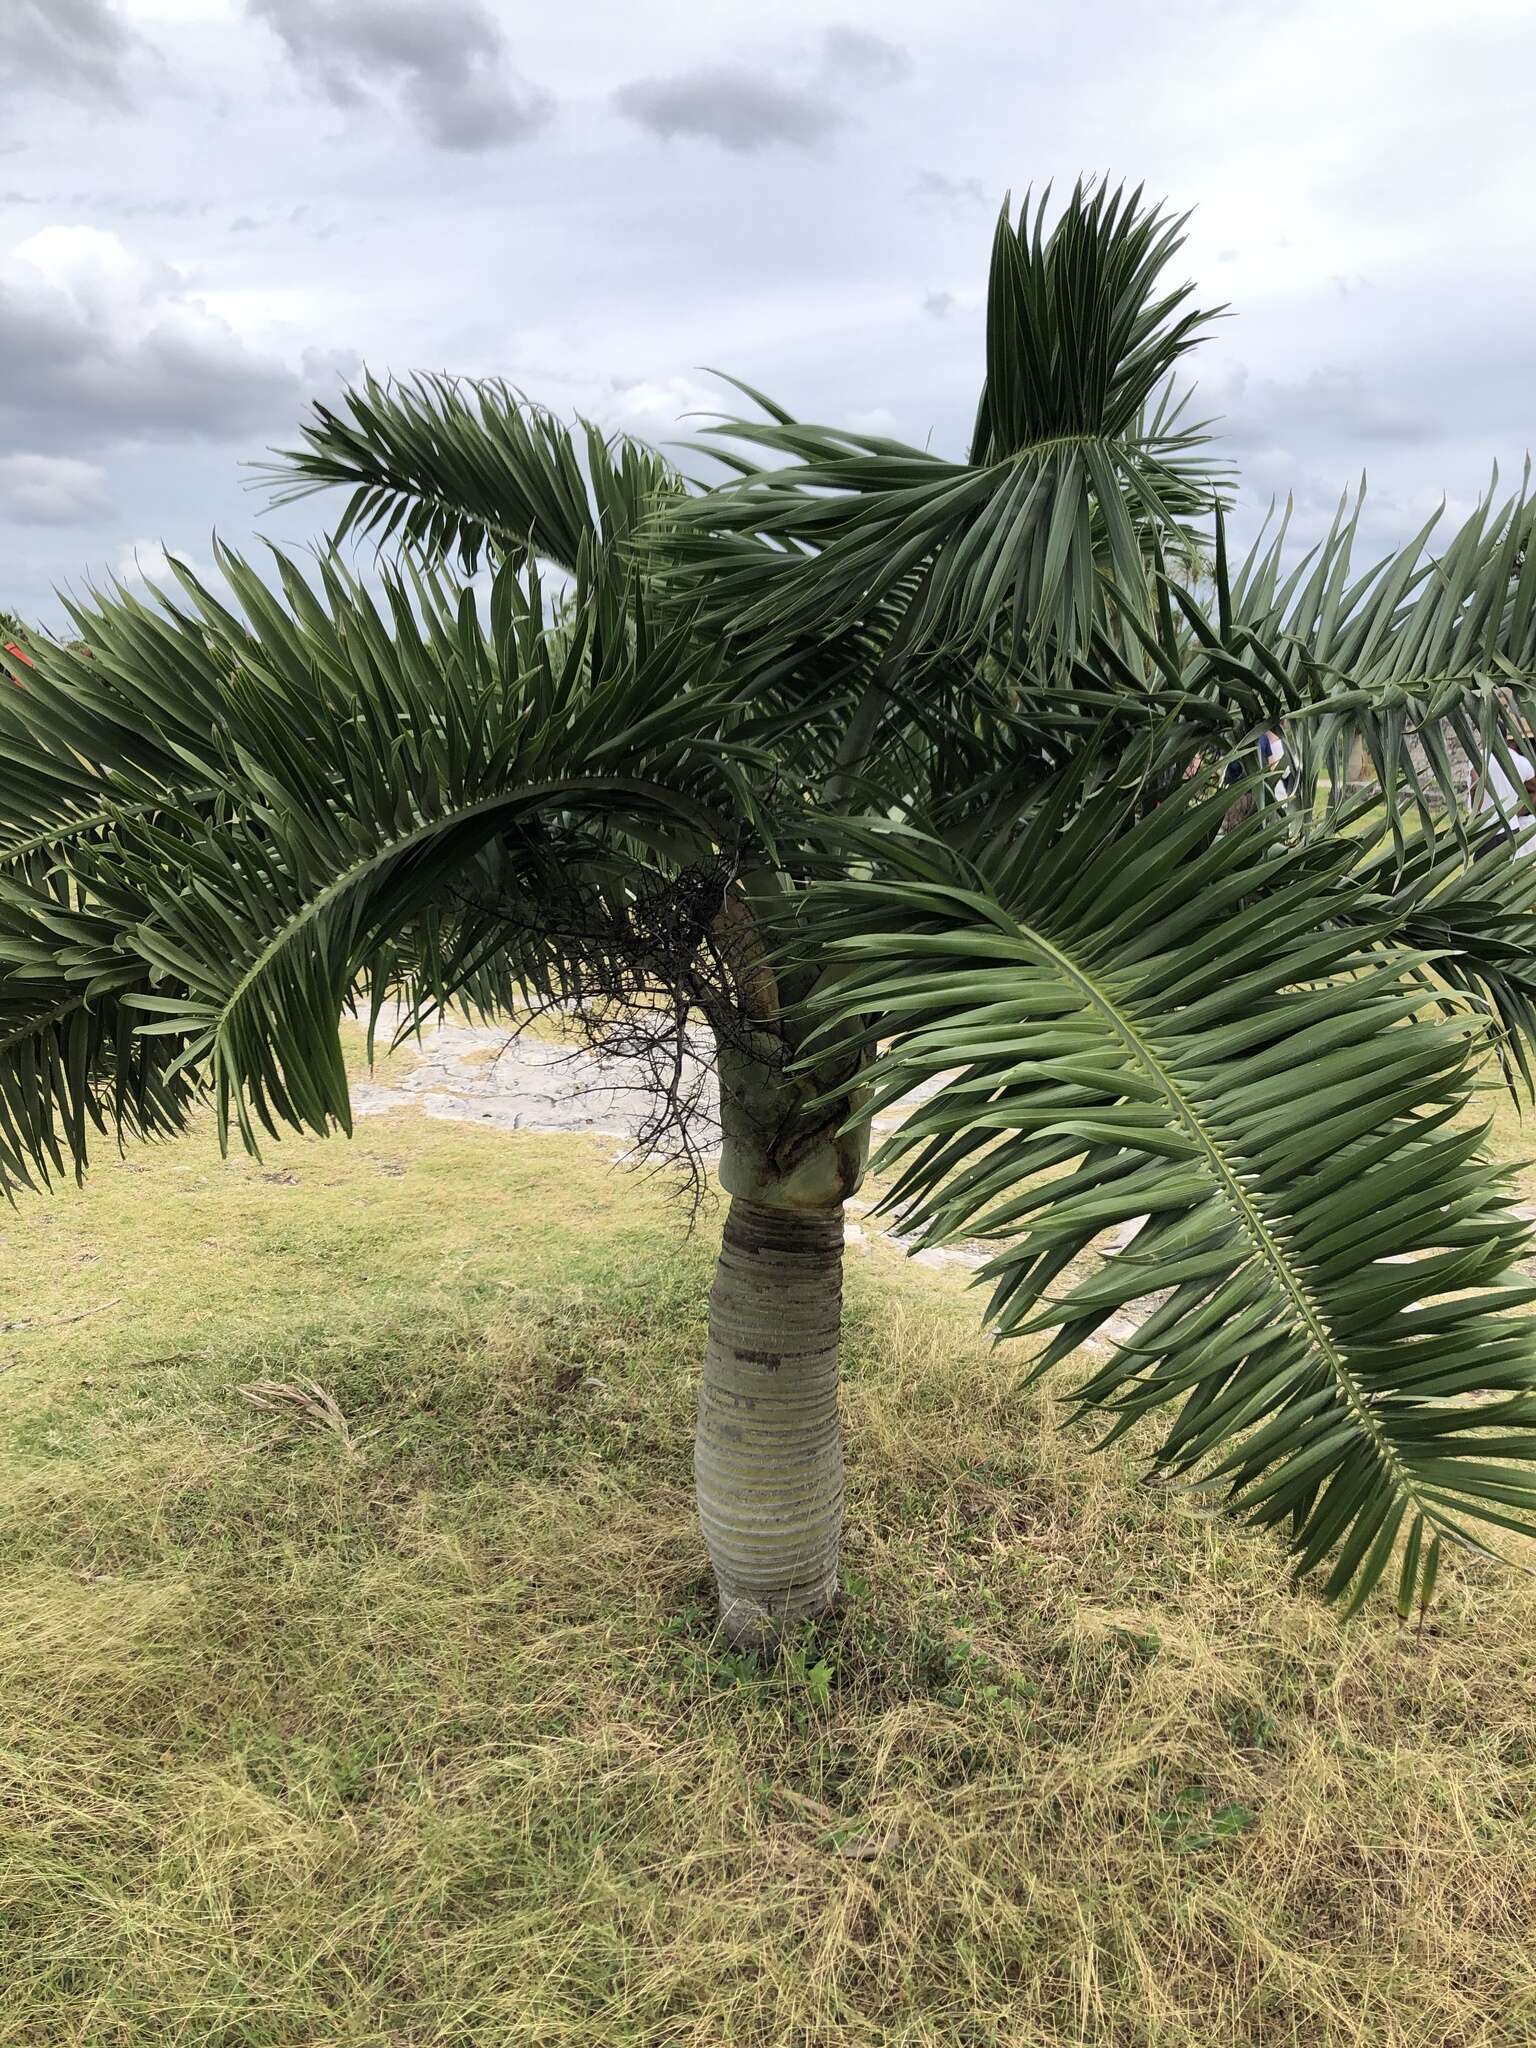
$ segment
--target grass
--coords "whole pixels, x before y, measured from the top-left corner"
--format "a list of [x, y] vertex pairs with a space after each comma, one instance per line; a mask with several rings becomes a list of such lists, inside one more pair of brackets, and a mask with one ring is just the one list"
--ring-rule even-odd
[[[870, 1247], [850, 1257], [848, 1614], [764, 1668], [715, 1641], [689, 1500], [690, 1406], [714, 1230], [686, 1237], [659, 1196], [582, 1139], [508, 1137], [407, 1114], [364, 1122], [355, 1142], [287, 1142], [264, 1162], [220, 1161], [207, 1132], [145, 1152], [1, 1220], [0, 2044], [176, 2048], [781, 2048], [989, 2048], [1507, 2044], [1535, 2038], [1536, 1592], [1520, 1577], [1450, 1567], [1422, 1633], [1373, 1612], [1348, 1627], [1286, 1585], [1277, 1549], [1139, 1481], [1130, 1455], [1093, 1458], [1023, 1383], [1023, 1359], [980, 1343], [964, 1292]], [[308, 1381], [336, 1405], [271, 1397], [258, 1407], [240, 1389]]]

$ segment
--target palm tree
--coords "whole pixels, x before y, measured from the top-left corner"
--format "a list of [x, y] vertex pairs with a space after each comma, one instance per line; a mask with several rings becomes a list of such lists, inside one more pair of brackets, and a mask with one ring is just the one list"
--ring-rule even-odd
[[[0, 697], [0, 1170], [12, 1187], [83, 1169], [98, 1138], [173, 1131], [208, 1100], [223, 1138], [349, 1127], [339, 1021], [552, 1003], [644, 1031], [681, 1066], [704, 1032], [719, 1070], [726, 1216], [699, 1392], [698, 1504], [729, 1634], [758, 1643], [829, 1607], [837, 1582], [842, 1489], [837, 1360], [844, 1203], [862, 1181], [872, 1115], [905, 1108], [876, 1164], [919, 1241], [986, 1240], [992, 1328], [1040, 1338], [1044, 1374], [1149, 1292], [1159, 1305], [1080, 1364], [1073, 1399], [1117, 1435], [1157, 1413], [1153, 1464], [1283, 1533], [1300, 1572], [1359, 1602], [1391, 1571], [1400, 1607], [1429, 1596], [1443, 1539], [1476, 1546], [1532, 1523], [1536, 1380], [1524, 1222], [1466, 1107], [1485, 1074], [1530, 1087], [1535, 880], [1499, 821], [1456, 810], [1443, 737], [1503, 758], [1536, 676], [1532, 505], [1490, 502], [1437, 554], [1428, 531], [1381, 564], [1356, 565], [1357, 505], [1295, 566], [1282, 528], [1233, 568], [1207, 435], [1168, 394], [1206, 318], [1165, 276], [1181, 227], [1132, 195], [1079, 189], [1053, 217], [1043, 201], [997, 223], [977, 424], [966, 461], [797, 420], [767, 400], [711, 433], [718, 480], [692, 484], [653, 450], [558, 422], [498, 383], [364, 381], [275, 465], [283, 492], [348, 491], [338, 532], [380, 544], [373, 585], [328, 548], [308, 576], [279, 554], [271, 582], [222, 551], [223, 595], [178, 567], [179, 594], [148, 600], [116, 588], [73, 607], [74, 641], [38, 647], [27, 690]], [[1247, 763], [1258, 732], [1285, 728], [1299, 792], [1233, 823], [1222, 763]], [[1385, 803], [1346, 802], [1340, 762], [1363, 734]], [[1145, 1217], [1128, 1250], [1096, 1258], [1103, 1233]], [[1208, 562], [1208, 603], [1179, 577]], [[1415, 737], [1433, 773], [1406, 777]]]

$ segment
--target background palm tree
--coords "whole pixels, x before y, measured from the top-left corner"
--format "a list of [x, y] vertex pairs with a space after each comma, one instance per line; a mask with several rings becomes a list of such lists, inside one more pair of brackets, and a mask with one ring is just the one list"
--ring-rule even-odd
[[[1521, 1218], [1464, 1111], [1483, 1069], [1529, 1084], [1532, 885], [1498, 821], [1445, 808], [1444, 732], [1501, 757], [1536, 676], [1536, 587], [1525, 498], [1484, 506], [1444, 550], [1355, 565], [1356, 508], [1296, 564], [1280, 530], [1231, 567], [1219, 504], [1224, 478], [1169, 382], [1205, 319], [1164, 277], [1180, 228], [1132, 195], [1078, 189], [1052, 219], [1044, 202], [999, 220], [989, 289], [985, 376], [967, 461], [793, 419], [768, 401], [711, 436], [723, 482], [690, 484], [656, 452], [559, 423], [498, 383], [368, 382], [314, 417], [276, 470], [286, 495], [346, 488], [340, 529], [385, 549], [372, 588], [327, 550], [310, 577], [279, 555], [272, 582], [221, 551], [227, 599], [178, 567], [179, 595], [145, 603], [119, 589], [72, 610], [78, 642], [41, 648], [27, 690], [0, 699], [0, 1169], [13, 1184], [83, 1167], [95, 1137], [172, 1130], [209, 1097], [223, 1137], [349, 1125], [339, 1020], [555, 1002], [670, 1052], [680, 1073], [702, 1028], [719, 1070], [727, 1215], [701, 1380], [697, 1464], [701, 1516], [729, 1633], [760, 1642], [833, 1600], [843, 1493], [836, 1365], [844, 1202], [861, 1182], [871, 1115], [907, 1105], [879, 1163], [920, 1240], [992, 1239], [990, 1319], [1003, 1336], [1047, 1333], [1042, 1373], [1149, 1291], [1162, 1302], [1074, 1391], [1116, 1433], [1159, 1411], [1155, 1462], [1285, 1533], [1301, 1570], [1361, 1600], [1391, 1566], [1401, 1606], [1429, 1591], [1442, 1538], [1473, 1544], [1531, 1519], [1536, 1376]], [[1224, 831], [1233, 793], [1212, 770], [1284, 726], [1299, 792]], [[1363, 732], [1386, 803], [1343, 803], [1342, 751]], [[1131, 1249], [1081, 1273], [1100, 1233], [1146, 1216]], [[1403, 777], [1415, 735], [1428, 751], [1429, 787]], [[1211, 564], [1209, 603], [1172, 565]]]

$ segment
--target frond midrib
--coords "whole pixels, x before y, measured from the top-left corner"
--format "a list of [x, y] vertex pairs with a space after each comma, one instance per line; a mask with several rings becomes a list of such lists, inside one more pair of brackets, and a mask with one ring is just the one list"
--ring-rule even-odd
[[7, 1053], [49, 1029], [52, 1025], [61, 1023], [87, 1006], [87, 1000], [83, 990], [78, 994], [73, 994], [0, 1038], [0, 1054]]
[[1212, 1131], [1166, 1061], [1160, 1057], [1129, 1016], [1107, 995], [1093, 977], [1035, 926], [1018, 923], [1020, 934], [1047, 954], [1054, 965], [1085, 994], [1151, 1080], [1163, 1089], [1229, 1200], [1251, 1243], [1290, 1303], [1302, 1327], [1328, 1365], [1339, 1394], [1369, 1440], [1379, 1460], [1405, 1495], [1424, 1513], [1413, 1479], [1360, 1391], [1324, 1320], [1322, 1309], [1274, 1235], [1266, 1217], [1248, 1193]]
[[226, 1031], [231, 1018], [271, 965], [298, 934], [357, 885], [405, 850], [481, 813], [537, 802], [548, 796], [592, 793], [627, 794], [653, 801], [659, 798], [672, 808], [692, 812], [693, 822], [709, 829], [715, 824], [701, 808], [662, 786], [635, 779], [590, 777], [562, 779], [502, 792], [444, 812], [391, 839], [329, 881], [279, 926], [244, 972], [216, 1014], [212, 1033], [221, 1053], [226, 1052]]
[[217, 793], [211, 788], [184, 792], [167, 789], [165, 793], [138, 803], [111, 806], [76, 818], [23, 840], [6, 844], [0, 841], [0, 870], [43, 850], [83, 838], [93, 831], [131, 819], [147, 816], [178, 803], [194, 803], [205, 800]]

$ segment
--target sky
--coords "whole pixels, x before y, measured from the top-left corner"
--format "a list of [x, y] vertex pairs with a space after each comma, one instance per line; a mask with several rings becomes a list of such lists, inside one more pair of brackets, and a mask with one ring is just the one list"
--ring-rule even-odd
[[58, 589], [164, 577], [166, 549], [205, 568], [213, 540], [304, 542], [330, 515], [325, 500], [273, 511], [249, 466], [362, 369], [499, 374], [546, 404], [666, 443], [736, 402], [710, 369], [730, 371], [808, 416], [963, 455], [980, 381], [986, 254], [1003, 195], [1092, 175], [1139, 184], [1191, 220], [1177, 267], [1223, 315], [1189, 367], [1243, 482], [1239, 527], [1292, 494], [1298, 534], [1325, 528], [1341, 491], [1368, 475], [1366, 534], [1382, 547], [1407, 537], [1443, 498], [1453, 516], [1472, 509], [1496, 461], [1511, 484], [1536, 436], [1536, 7], [1528, 0], [1101, 0], [1094, 7], [1029, 0], [776, 1], [702, 0], [0, 0], [0, 604], [56, 625]]

